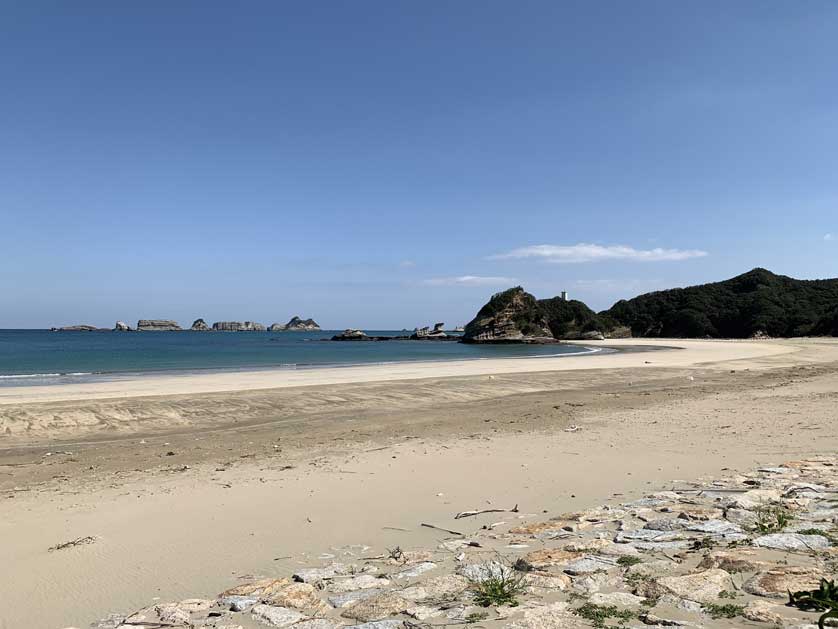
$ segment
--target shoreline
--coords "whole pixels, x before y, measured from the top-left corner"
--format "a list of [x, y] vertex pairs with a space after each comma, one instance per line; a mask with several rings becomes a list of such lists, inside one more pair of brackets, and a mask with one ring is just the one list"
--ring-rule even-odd
[[[91, 382], [33, 385], [0, 385], [0, 405], [72, 400], [121, 398], [225, 392], [323, 385], [413, 380], [436, 377], [487, 376], [509, 373], [525, 373], [590, 369], [643, 368], [650, 364], [661, 367], [692, 367], [705, 364], [738, 361], [758, 369], [760, 361], [801, 351], [812, 340], [762, 341], [706, 341], [667, 339], [626, 339], [612, 340], [596, 346], [589, 341], [569, 342], [566, 344], [586, 348], [614, 348], [616, 352], [590, 352], [543, 356], [461, 359], [434, 361], [406, 361], [394, 363], [291, 369], [268, 368], [261, 370], [176, 373], [160, 372]], [[655, 361], [647, 360], [644, 354], [652, 349], [656, 350]]]
[[[454, 362], [467, 362], [494, 359], [482, 357], [466, 358], [412, 359], [337, 363], [293, 363], [270, 365], [250, 365], [238, 367], [200, 367], [161, 369], [110, 371], [0, 374], [0, 390], [14, 386], [13, 382], [17, 380], [23, 381], [20, 386], [49, 386], [49, 384], [24, 384], [25, 380], [37, 378], [67, 378], [80, 377], [86, 379], [79, 382], [54, 383], [57, 387], [69, 384], [83, 384], [116, 380], [122, 381], [137, 378], [172, 376], [184, 376], [210, 374], [226, 375], [240, 373], [282, 372], [287, 371], [322, 369], [342, 369], [346, 368], [422, 364], [430, 364]], [[661, 349], [680, 349], [673, 347], [643, 347], [639, 346], [622, 348], [581, 346], [580, 351], [503, 357], [493, 360], [521, 360], [537, 358], [556, 358], [585, 355], [606, 350], [626, 352], [641, 351], [655, 351]], [[570, 345], [569, 341], [554, 345]]]

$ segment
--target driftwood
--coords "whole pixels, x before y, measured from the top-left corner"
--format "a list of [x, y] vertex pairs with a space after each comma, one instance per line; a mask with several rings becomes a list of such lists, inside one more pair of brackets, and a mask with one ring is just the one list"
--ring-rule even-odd
[[421, 523], [420, 526], [441, 531], [454, 535], [460, 536], [464, 536], [463, 533], [443, 528], [430, 524], [425, 523]]
[[489, 513], [518, 513], [519, 511], [517, 503], [513, 508], [509, 509], [490, 509], [476, 510], [466, 511], [458, 513], [454, 516], [454, 519], [458, 519], [475, 516], [482, 514]]
[[91, 536], [85, 536], [87, 537], [82, 537], [66, 542], [58, 544], [48, 549], [49, 552], [65, 549], [81, 545], [94, 543], [96, 540], [96, 538]]

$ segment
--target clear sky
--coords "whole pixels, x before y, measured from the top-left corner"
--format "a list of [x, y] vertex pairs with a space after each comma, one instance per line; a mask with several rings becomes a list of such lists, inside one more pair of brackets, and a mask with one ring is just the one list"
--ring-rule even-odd
[[6, 2], [0, 11], [0, 327], [36, 327], [145, 318], [284, 321], [294, 314], [313, 317], [326, 327], [407, 328], [436, 321], [464, 324], [493, 292], [519, 283], [541, 298], [566, 290], [598, 309], [647, 290], [722, 279], [758, 266], [801, 278], [838, 277], [838, 3], [832, 1], [650, 2], [467, 1], [457, 2], [168, 2]]

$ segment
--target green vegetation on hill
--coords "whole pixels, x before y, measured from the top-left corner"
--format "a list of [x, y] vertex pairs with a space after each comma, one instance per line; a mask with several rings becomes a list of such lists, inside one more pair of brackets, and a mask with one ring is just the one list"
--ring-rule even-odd
[[587, 332], [603, 331], [605, 325], [600, 317], [585, 304], [577, 300], [564, 301], [560, 296], [553, 298], [538, 300], [537, 303], [543, 315], [552, 334], [556, 338], [564, 338]]
[[635, 337], [700, 337], [745, 338], [760, 334], [781, 337], [816, 335], [838, 335], [838, 279], [820, 280], [800, 280], [774, 274], [764, 269], [759, 268], [725, 281], [684, 288], [680, 288], [650, 293], [628, 300], [622, 300], [599, 315], [619, 324], [628, 326]]

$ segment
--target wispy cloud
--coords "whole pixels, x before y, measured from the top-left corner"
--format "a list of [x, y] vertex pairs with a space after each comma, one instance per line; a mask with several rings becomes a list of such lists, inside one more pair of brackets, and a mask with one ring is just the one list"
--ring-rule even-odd
[[517, 283], [517, 280], [513, 278], [497, 276], [485, 276], [463, 275], [465, 276], [433, 278], [423, 280], [422, 284], [428, 286], [493, 286], [500, 285], [511, 286]]
[[639, 261], [644, 262], [675, 261], [708, 256], [707, 252], [700, 250], [691, 250], [656, 248], [643, 250], [623, 245], [612, 245], [606, 246], [587, 243], [580, 243], [573, 245], [552, 245], [548, 244], [534, 245], [514, 249], [508, 252], [491, 256], [491, 259], [513, 259], [536, 258], [552, 263], [578, 263], [614, 260]]
[[404, 268], [412, 268], [416, 266], [416, 265], [415, 261], [406, 259], [399, 262], [399, 267]]
[[830, 241], [834, 240], [834, 235], [831, 233], [826, 233], [824, 236], [824, 240], [826, 241]]

